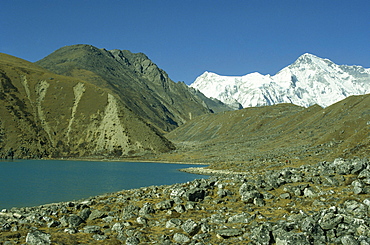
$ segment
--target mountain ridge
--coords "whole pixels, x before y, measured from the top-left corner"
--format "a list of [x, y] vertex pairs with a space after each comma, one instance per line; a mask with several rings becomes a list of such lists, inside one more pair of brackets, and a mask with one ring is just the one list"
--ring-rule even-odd
[[173, 144], [163, 137], [159, 131], [136, 115], [120, 101], [118, 97], [106, 89], [98, 87], [83, 80], [76, 78], [58, 75], [32, 63], [6, 54], [0, 54], [0, 158], [32, 158], [95, 157], [118, 157], [133, 156], [148, 153], [164, 152], [174, 149]]
[[314, 104], [326, 107], [345, 98], [350, 95], [357, 95], [370, 93], [370, 68], [365, 68], [358, 66], [338, 65], [328, 59], [323, 59], [309, 53], [305, 53], [298, 58], [295, 62], [284, 68], [274, 75], [263, 75], [257, 72], [252, 73], [241, 76], [222, 76], [215, 73], [205, 72], [194, 81], [190, 86], [198, 90], [207, 96], [218, 99], [227, 104], [239, 103], [246, 107], [270, 105], [281, 103], [292, 103], [301, 106], [308, 107]]
[[211, 113], [211, 111], [203, 100], [191, 93], [186, 85], [182, 83], [176, 83], [171, 80], [166, 72], [161, 69], [155, 64], [143, 53], [132, 53], [127, 50], [120, 50], [116, 49], [109, 51], [105, 49], [99, 49], [91, 45], [80, 44], [62, 47], [39, 61], [35, 63], [55, 73], [80, 78], [92, 83], [97, 86], [110, 89], [135, 113], [162, 131], [170, 131], [194, 117], [207, 113]]

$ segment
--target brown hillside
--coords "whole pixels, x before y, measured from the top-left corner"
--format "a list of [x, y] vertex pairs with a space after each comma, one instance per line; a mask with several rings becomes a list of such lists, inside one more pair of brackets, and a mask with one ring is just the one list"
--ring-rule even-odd
[[210, 110], [200, 98], [192, 93], [188, 87], [183, 83], [175, 83], [168, 76], [166, 72], [161, 69], [155, 64], [143, 53], [132, 53], [127, 50], [111, 50], [99, 49], [93, 46], [81, 44], [63, 47], [35, 63], [57, 74], [71, 76], [85, 80], [99, 87], [108, 89], [114, 94], [129, 108], [137, 115], [158, 128], [159, 130], [170, 131], [194, 117], [204, 114], [210, 113]]
[[86, 156], [124, 156], [140, 154], [147, 152], [163, 152], [173, 148], [172, 144], [164, 138], [154, 129], [138, 117], [107, 90], [96, 86], [79, 79], [54, 74], [32, 63], [4, 54], [0, 54], [0, 158], [24, 158]]
[[286, 162], [296, 164], [328, 160], [339, 157], [367, 156], [370, 152], [369, 144], [370, 140], [370, 94], [361, 96], [352, 96], [331, 106], [324, 109], [316, 105], [308, 108], [304, 108], [289, 104], [282, 104], [271, 106], [251, 108], [198, 117], [166, 135], [168, 139], [176, 143], [178, 150], [169, 155], [165, 155], [164, 158], [179, 161], [188, 161], [217, 163], [212, 167], [232, 168], [245, 171], [246, 166], [254, 166], [281, 165]]

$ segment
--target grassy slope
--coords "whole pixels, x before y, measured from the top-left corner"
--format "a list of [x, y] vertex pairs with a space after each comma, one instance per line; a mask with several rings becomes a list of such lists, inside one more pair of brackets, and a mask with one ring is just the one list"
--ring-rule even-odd
[[159, 68], [147, 57], [143, 53], [134, 54], [126, 50], [116, 50], [111, 52], [88, 45], [74, 45], [61, 48], [36, 63], [45, 68], [59, 74], [81, 78], [97, 86], [109, 89], [118, 96], [123, 103], [135, 113], [161, 130], [166, 131], [170, 131], [192, 118], [209, 112], [200, 99], [190, 93], [186, 85], [173, 82], [164, 71]]
[[178, 151], [163, 156], [166, 160], [218, 163], [213, 165], [214, 168], [231, 168], [237, 170], [245, 170], [248, 166], [259, 167], [264, 167], [272, 165], [278, 165], [286, 162], [296, 164], [332, 159], [338, 157], [367, 156], [370, 152], [369, 146], [370, 140], [370, 107], [370, 94], [361, 96], [352, 96], [331, 106], [324, 109], [318, 106], [304, 108], [289, 104], [284, 104], [255, 108], [248, 108], [237, 111], [226, 112], [198, 117], [166, 135], [167, 138], [176, 143]]
[[[0, 54], [0, 153], [2, 157], [6, 157], [8, 153], [15, 154], [14, 157], [30, 157], [91, 156], [91, 154], [120, 154], [107, 148], [117, 147], [117, 151], [138, 153], [142, 151], [151, 151], [158, 152], [166, 151], [172, 148], [172, 144], [165, 139], [153, 128], [136, 115], [117, 99], [115, 99], [116, 111], [107, 111], [108, 98], [110, 97], [110, 90], [98, 87], [79, 79], [54, 74], [30, 62], [5, 54]], [[116, 143], [109, 143], [109, 137], [105, 139], [101, 134], [123, 133], [129, 138], [125, 141], [118, 139]], [[110, 123], [104, 117], [119, 118], [119, 125], [107, 125]], [[76, 102], [75, 89], [79, 86], [83, 87], [80, 99]], [[98, 138], [101, 145], [97, 146]]]

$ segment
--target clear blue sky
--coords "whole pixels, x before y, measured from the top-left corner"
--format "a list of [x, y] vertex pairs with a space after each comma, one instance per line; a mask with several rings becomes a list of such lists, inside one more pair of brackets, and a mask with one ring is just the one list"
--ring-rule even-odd
[[33, 62], [39, 60], [60, 47], [75, 44], [90, 44], [99, 48], [114, 49], [125, 49], [135, 52], [143, 52], [161, 68], [165, 70], [173, 81], [184, 81], [189, 84], [205, 71], [210, 71], [225, 75], [242, 75], [257, 71], [263, 74], [274, 74], [297, 59], [300, 55], [307, 52], [329, 59], [338, 64], [355, 64], [370, 68], [370, 0], [364, 0], [240, 0], [193, 0], [111, 0], [0, 0], [1, 13], [0, 22], [0, 52], [16, 56]]

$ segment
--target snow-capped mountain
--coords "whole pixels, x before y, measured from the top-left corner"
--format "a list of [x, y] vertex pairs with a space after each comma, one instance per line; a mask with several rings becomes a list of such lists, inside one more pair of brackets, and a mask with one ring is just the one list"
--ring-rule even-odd
[[284, 68], [275, 75], [263, 75], [257, 72], [241, 76], [223, 76], [209, 72], [205, 72], [194, 81], [190, 86], [198, 90], [208, 97], [212, 97], [218, 99], [227, 104], [236, 106], [239, 102], [244, 107], [251, 107], [278, 104], [279, 103], [292, 103], [300, 106], [307, 107], [316, 104], [326, 107], [351, 95], [358, 95], [370, 93], [370, 68], [366, 69], [360, 66], [356, 66], [338, 65], [327, 59], [323, 59], [311, 54], [306, 53], [301, 56], [292, 64]]

